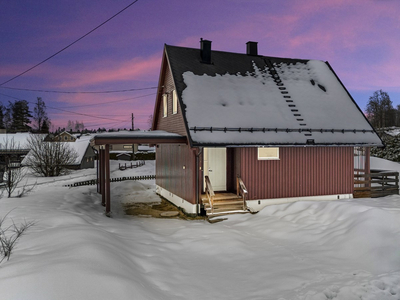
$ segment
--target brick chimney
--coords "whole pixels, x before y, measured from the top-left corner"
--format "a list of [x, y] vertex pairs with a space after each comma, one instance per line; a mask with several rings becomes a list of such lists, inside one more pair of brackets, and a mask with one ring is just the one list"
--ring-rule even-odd
[[201, 37], [200, 44], [200, 49], [201, 61], [202, 63], [211, 64], [211, 41], [207, 40], [203, 40]]
[[258, 42], [257, 42], [250, 41], [246, 43], [247, 46], [247, 50], [246, 54], [249, 55], [256, 56], [258, 55], [258, 51], [257, 46]]

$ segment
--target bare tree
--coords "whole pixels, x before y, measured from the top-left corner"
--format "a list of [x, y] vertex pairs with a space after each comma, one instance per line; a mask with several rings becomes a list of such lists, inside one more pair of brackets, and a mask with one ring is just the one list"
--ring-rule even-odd
[[152, 114], [148, 116], [148, 117], [147, 123], [150, 131], [152, 129], [153, 119], [153, 115]]
[[19, 163], [10, 163], [6, 168], [4, 175], [4, 188], [7, 194], [8, 198], [10, 198], [12, 194], [15, 190], [20, 182], [22, 181], [25, 176], [25, 174], [22, 167], [21, 167]]
[[12, 139], [10, 140], [6, 140], [1, 146], [1, 160], [3, 165], [0, 174], [4, 175], [3, 176], [3, 188], [6, 192], [8, 197], [10, 197], [17, 187], [20, 182], [22, 181], [25, 176], [25, 172], [21, 166], [21, 155], [26, 154], [28, 150], [24, 149]]
[[31, 150], [30, 151], [25, 160], [25, 164], [31, 168], [35, 174], [47, 177], [60, 176], [68, 173], [68, 169], [67, 166], [75, 163], [78, 156], [77, 152], [69, 146], [69, 143], [59, 142], [47, 142], [43, 141], [43, 136], [39, 135], [31, 135], [28, 139], [28, 143]]
[[377, 128], [381, 128], [395, 125], [396, 110], [393, 107], [392, 102], [387, 92], [380, 90], [374, 92], [373, 95], [369, 99], [366, 109], [367, 116], [372, 125]]

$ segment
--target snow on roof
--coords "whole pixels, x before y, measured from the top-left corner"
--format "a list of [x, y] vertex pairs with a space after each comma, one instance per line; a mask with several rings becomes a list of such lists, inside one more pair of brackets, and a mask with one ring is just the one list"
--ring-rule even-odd
[[[22, 133], [10, 133], [0, 134], [0, 148], [9, 147], [10, 143], [14, 143], [17, 148], [22, 149], [29, 149], [28, 142], [27, 143], [28, 137], [32, 134], [28, 132], [24, 132]], [[43, 137], [45, 136], [44, 134]]]
[[[182, 92], [182, 100], [191, 137], [194, 144], [212, 144], [241, 145], [245, 144], [264, 145], [306, 144], [308, 139], [313, 139], [315, 144], [358, 144], [381, 145], [381, 141], [347, 92], [325, 62], [312, 60], [307, 62], [287, 63], [273, 63], [277, 74], [273, 76], [269, 67], [259, 68], [253, 61], [253, 72], [245, 74], [235, 74], [197, 75], [189, 71], [183, 72], [183, 79], [186, 87]], [[291, 129], [278, 131], [252, 132], [235, 130], [229, 131], [211, 131], [210, 127], [217, 128], [267, 128]], [[314, 132], [321, 129], [326, 130], [344, 130], [353, 132]], [[194, 130], [194, 128], [209, 128], [202, 131]], [[312, 135], [304, 129], [313, 129]], [[276, 78], [280, 79], [281, 83], [277, 84]]]
[[167, 132], [162, 130], [156, 130], [152, 131], [126, 131], [112, 132], [102, 133], [94, 135], [94, 139], [99, 138], [115, 139], [136, 138], [144, 138], [171, 137], [181, 137], [181, 135], [174, 133]]
[[148, 139], [167, 138], [165, 139], [172, 138], [178, 138], [183, 137], [177, 133], [173, 133], [162, 130], [154, 130], [152, 131], [129, 131], [107, 132], [94, 135], [93, 138], [94, 140], [99, 139], [113, 139], [117, 140], [122, 139]]
[[[75, 150], [78, 155], [76, 159], [74, 164], [81, 164], [83, 158], [86, 152], [86, 151], [90, 144], [90, 139], [86, 138], [87, 139], [81, 139], [77, 140], [74, 142], [61, 142], [63, 143], [68, 147], [74, 150]], [[27, 164], [31, 155], [29, 151], [27, 156], [23, 159], [22, 164]], [[46, 143], [60, 143], [58, 142], [43, 142]]]
[[65, 144], [77, 152], [78, 156], [75, 162], [77, 164], [81, 164], [83, 158], [90, 143], [90, 139], [79, 139], [74, 142], [68, 143]]

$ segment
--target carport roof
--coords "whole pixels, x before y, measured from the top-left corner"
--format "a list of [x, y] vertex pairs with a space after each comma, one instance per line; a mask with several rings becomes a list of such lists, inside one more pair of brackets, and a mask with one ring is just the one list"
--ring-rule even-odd
[[137, 131], [109, 132], [105, 133], [97, 134], [92, 138], [91, 143], [92, 146], [96, 146], [110, 144], [187, 144], [187, 138], [181, 135], [160, 130], [153, 131]]

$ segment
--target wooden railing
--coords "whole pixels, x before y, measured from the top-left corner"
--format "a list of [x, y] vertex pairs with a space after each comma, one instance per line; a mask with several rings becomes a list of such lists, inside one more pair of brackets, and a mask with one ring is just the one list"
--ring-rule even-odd
[[211, 213], [214, 213], [214, 207], [213, 202], [215, 194], [212, 187], [211, 183], [208, 176], [205, 176], [205, 192], [210, 205]]
[[238, 175], [237, 180], [237, 195], [242, 197], [243, 201], [243, 210], [246, 210], [247, 207], [246, 202], [246, 197], [248, 193], [247, 189], [244, 184], [241, 178]]
[[371, 197], [373, 198], [386, 196], [388, 195], [399, 194], [399, 172], [394, 171], [376, 170], [371, 170], [369, 174], [354, 174], [354, 198]]

